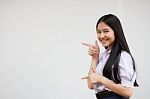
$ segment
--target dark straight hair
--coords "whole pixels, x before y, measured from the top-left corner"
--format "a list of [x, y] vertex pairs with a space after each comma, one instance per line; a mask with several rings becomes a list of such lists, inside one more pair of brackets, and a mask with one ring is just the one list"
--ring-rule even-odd
[[[103, 75], [109, 79], [114, 81], [116, 83], [121, 83], [121, 80], [119, 74], [119, 69], [118, 69], [120, 58], [121, 52], [122, 50], [125, 51], [130, 54], [133, 61], [133, 67], [134, 71], [136, 70], [135, 67], [135, 62], [133, 56], [132, 56], [126, 40], [124, 34], [120, 20], [114, 15], [112, 14], [107, 14], [109, 15], [105, 15], [101, 17], [98, 21], [96, 25], [96, 29], [98, 28], [98, 24], [102, 22], [103, 22], [107, 25], [114, 31], [115, 39], [114, 44], [110, 53], [110, 56], [108, 60], [105, 65], [104, 69], [103, 70]], [[138, 85], [136, 81], [135, 79], [134, 86], [138, 86]]]

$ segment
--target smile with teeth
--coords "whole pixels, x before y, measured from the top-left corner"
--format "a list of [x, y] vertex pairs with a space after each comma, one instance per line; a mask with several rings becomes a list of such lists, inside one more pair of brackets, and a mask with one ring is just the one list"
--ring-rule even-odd
[[108, 40], [107, 38], [106, 38], [104, 38], [100, 40], [104, 45]]

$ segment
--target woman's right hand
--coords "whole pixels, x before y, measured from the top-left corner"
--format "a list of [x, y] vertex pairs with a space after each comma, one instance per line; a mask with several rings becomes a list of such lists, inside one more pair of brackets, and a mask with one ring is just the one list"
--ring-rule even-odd
[[98, 60], [100, 51], [100, 49], [98, 45], [98, 43], [99, 42], [95, 41], [95, 44], [81, 43], [84, 45], [89, 47], [88, 52], [89, 55], [93, 57], [91, 58]]

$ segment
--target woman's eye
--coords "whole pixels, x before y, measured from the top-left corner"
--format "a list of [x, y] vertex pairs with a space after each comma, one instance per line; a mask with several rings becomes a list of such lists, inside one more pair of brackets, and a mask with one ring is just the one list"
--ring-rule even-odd
[[96, 32], [99, 34], [102, 32], [98, 31]]
[[110, 31], [104, 31], [105, 34]]

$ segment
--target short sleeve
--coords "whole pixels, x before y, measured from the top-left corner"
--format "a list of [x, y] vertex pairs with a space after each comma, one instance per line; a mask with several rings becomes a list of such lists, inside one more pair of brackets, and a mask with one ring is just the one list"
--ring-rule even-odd
[[136, 73], [133, 68], [133, 62], [131, 57], [130, 54], [126, 53], [128, 52], [122, 51], [119, 64], [120, 76], [121, 80], [121, 84], [124, 86], [129, 87], [133, 87], [135, 79], [136, 79]]

